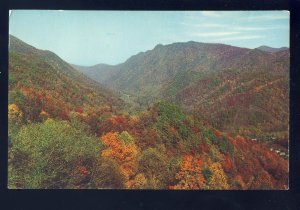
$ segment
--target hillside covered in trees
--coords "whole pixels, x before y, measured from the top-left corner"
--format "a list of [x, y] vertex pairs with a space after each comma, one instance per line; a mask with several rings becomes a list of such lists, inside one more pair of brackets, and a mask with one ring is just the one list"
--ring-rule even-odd
[[133, 112], [137, 110], [141, 110], [151, 106], [159, 100], [166, 99], [178, 105], [187, 111], [195, 113], [218, 129], [257, 140], [272, 147], [287, 152], [288, 148], [289, 95], [289, 48], [272, 48], [264, 46], [254, 49], [241, 48], [222, 44], [210, 44], [190, 41], [183, 43], [175, 43], [167, 45], [157, 45], [154, 49], [132, 56], [124, 63], [114, 66], [100, 64], [92, 67], [86, 67], [74, 66], [91, 78], [99, 82], [110, 89], [114, 89], [124, 101], [128, 102], [128, 110]]
[[[142, 68], [136, 59], [155, 61], [147, 55], [152, 52], [142, 53], [126, 61], [135, 75], [142, 69], [144, 74], [141, 78], [131, 78], [131, 73], [109, 66], [112, 70], [106, 73], [106, 78], [115, 77], [111, 87], [106, 82], [98, 83], [77, 70], [78, 66], [73, 66], [65, 62], [52, 52], [39, 50], [10, 35], [9, 62], [9, 105], [8, 109], [9, 125], [9, 188], [44, 189], [171, 189], [219, 190], [238, 189], [288, 189], [288, 158], [271, 149], [269, 145], [251, 138], [254, 132], [261, 132], [260, 137], [275, 131], [283, 131], [283, 137], [287, 131], [288, 101], [284, 101], [288, 94], [288, 71], [285, 51], [268, 54], [260, 51], [264, 56], [277, 60], [274, 64], [277, 73], [273, 72], [256, 70], [252, 72], [241, 70], [237, 73], [226, 65], [219, 66], [211, 61], [204, 61], [208, 69], [200, 70], [195, 57], [193, 62], [187, 58], [183, 58], [187, 62], [174, 62], [174, 69], [187, 69], [180, 72], [164, 72], [169, 58], [155, 53], [161, 59], [161, 63]], [[166, 82], [161, 81], [154, 87], [149, 78], [155, 78], [159, 74], [149, 75], [153, 71], [162, 73], [160, 79], [165, 78]], [[267, 108], [269, 112], [275, 112], [278, 119], [276, 126], [273, 118], [266, 118], [270, 115], [261, 115], [263, 108]], [[201, 53], [197, 54], [197, 58], [211, 57], [213, 52], [205, 47], [207, 54]], [[181, 48], [171, 50], [183, 56], [189, 53]], [[243, 56], [246, 49], [240, 49], [236, 52], [230, 51], [235, 55]], [[269, 103], [262, 97], [272, 97], [273, 104]], [[227, 48], [221, 45], [222, 53], [227, 55]], [[148, 96], [153, 98], [140, 101], [141, 96]], [[258, 62], [257, 66], [268, 66], [268, 63]], [[117, 78], [127, 74], [128, 80]], [[254, 54], [250, 59], [252, 63], [256, 63]], [[131, 88], [141, 88], [136, 92], [131, 92]], [[215, 65], [215, 71], [207, 72]], [[231, 113], [237, 119], [232, 122]], [[197, 71], [187, 71], [191, 68], [198, 69]], [[221, 117], [227, 110], [229, 115]], [[241, 116], [256, 115], [251, 118]], [[101, 68], [108, 67], [102, 64]], [[115, 95], [112, 89], [117, 90]]]

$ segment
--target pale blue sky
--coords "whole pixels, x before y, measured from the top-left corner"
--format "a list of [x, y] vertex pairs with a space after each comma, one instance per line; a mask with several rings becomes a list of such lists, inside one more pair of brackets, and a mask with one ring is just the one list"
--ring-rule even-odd
[[158, 44], [168, 44], [176, 42], [181, 42], [192, 41], [211, 43], [222, 43], [241, 47], [254, 48], [264, 45], [275, 47], [289, 46], [289, 12], [285, 11], [185, 11], [81, 11], [37, 10], [13, 10], [9, 21], [9, 33], [38, 48], [52, 51], [58, 55], [67, 62], [80, 65], [94, 65], [99, 63], [114, 64], [122, 63], [131, 56], [140, 52], [152, 49]]

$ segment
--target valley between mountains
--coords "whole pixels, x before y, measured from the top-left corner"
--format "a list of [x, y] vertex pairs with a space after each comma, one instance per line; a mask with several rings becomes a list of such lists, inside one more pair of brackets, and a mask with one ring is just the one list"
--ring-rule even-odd
[[9, 127], [9, 188], [60, 189], [190, 189], [196, 190], [261, 189], [288, 189], [289, 105], [289, 64], [290, 54], [288, 48], [274, 48], [263, 46], [253, 49], [242, 48], [226, 45], [194, 42], [176, 43], [156, 46], [151, 50], [134, 55], [123, 63], [116, 65], [99, 64], [94, 66], [80, 66], [68, 63], [52, 52], [35, 48], [11, 35], [9, 50], [9, 105], [8, 109]]

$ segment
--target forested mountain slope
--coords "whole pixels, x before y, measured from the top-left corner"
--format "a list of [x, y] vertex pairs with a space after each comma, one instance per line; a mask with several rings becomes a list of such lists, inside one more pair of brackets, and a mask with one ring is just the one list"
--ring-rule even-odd
[[10, 36], [9, 67], [9, 103], [18, 105], [24, 114], [25, 121], [35, 121], [39, 119], [41, 113], [46, 114], [59, 119], [67, 119], [69, 111], [78, 111], [96, 106], [101, 107], [109, 107], [116, 106], [122, 102], [113, 95], [111, 91], [106, 90], [97, 83], [72, 67], [52, 52], [37, 49], [23, 42], [15, 37]]
[[152, 50], [140, 53], [129, 58], [125, 63], [114, 66], [110, 66], [108, 71], [103, 65], [101, 69], [90, 69], [89, 76], [110, 88], [119, 91], [122, 98], [130, 104], [130, 109], [141, 110], [160, 99], [166, 99], [172, 101], [190, 111], [198, 114], [218, 128], [228, 131], [245, 135], [249, 137], [270, 140], [274, 138], [279, 138], [283, 147], [287, 148], [289, 108], [289, 48], [282, 48], [266, 52], [266, 47], [255, 49], [249, 49], [219, 44], [211, 44], [192, 42], [176, 43], [168, 45], [158, 45]]
[[[112, 72], [114, 71], [119, 73], [111, 73], [104, 81], [101, 77], [101, 72], [106, 72], [104, 64], [97, 70], [94, 68], [93, 72], [98, 71], [99, 79], [94, 74], [93, 79], [101, 81], [108, 86], [121, 90], [143, 94], [148, 93], [156, 93], [154, 96], [159, 96], [164, 90], [164, 86], [168, 86], [175, 78], [178, 74], [182, 74], [186, 72], [217, 72], [226, 69], [232, 69], [246, 71], [251, 71], [260, 70], [278, 72], [288, 72], [289, 64], [289, 51], [285, 50], [277, 53], [268, 53], [260, 50], [235, 47], [221, 44], [211, 44], [191, 42], [185, 43], [176, 43], [168, 45], [158, 45], [152, 50], [140, 53], [129, 58], [125, 63], [114, 66], [108, 66]], [[158, 90], [157, 93], [152, 89]], [[155, 84], [155, 87], [149, 87]]]

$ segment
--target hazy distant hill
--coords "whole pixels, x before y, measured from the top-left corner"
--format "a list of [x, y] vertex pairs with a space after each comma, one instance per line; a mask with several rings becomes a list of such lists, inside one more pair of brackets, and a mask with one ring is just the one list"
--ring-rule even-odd
[[270, 53], [278, 52], [290, 49], [286, 47], [277, 48], [273, 48], [268, 46], [261, 46], [257, 48], [255, 48], [266, 52], [272, 52]]
[[101, 83], [103, 83], [109, 78], [113, 75], [112, 74], [116, 72], [114, 69], [116, 68], [115, 66], [104, 64], [99, 64], [92, 66], [87, 67], [85, 66], [81, 66], [73, 64], [71, 64], [72, 67], [80, 71], [89, 77]]
[[[98, 106], [109, 106], [116, 105], [119, 100], [109, 91], [100, 86], [100, 85], [72, 67], [55, 54], [49, 51], [41, 50], [35, 48], [25, 43], [13, 36], [10, 36], [9, 61], [9, 79], [10, 103], [14, 103], [26, 110], [24, 106], [26, 100], [28, 102], [28, 106], [31, 104], [39, 105], [36, 111], [35, 115], [38, 115], [41, 111], [45, 111], [53, 117], [66, 118], [67, 112], [80, 108]], [[32, 120], [34, 118], [33, 113], [28, 113], [28, 120]]]

